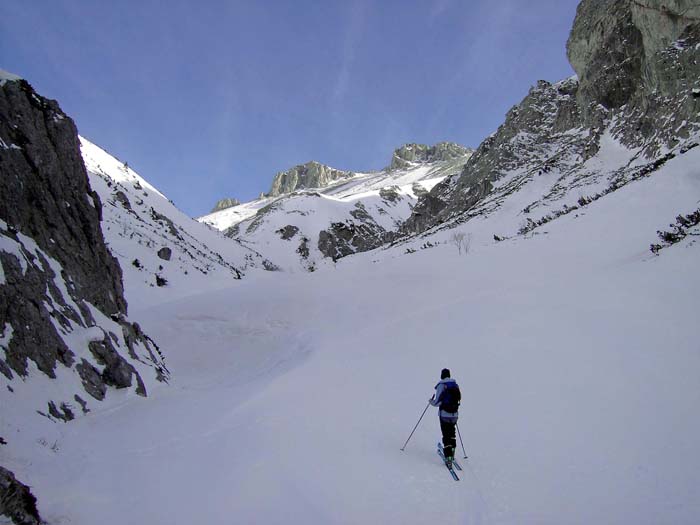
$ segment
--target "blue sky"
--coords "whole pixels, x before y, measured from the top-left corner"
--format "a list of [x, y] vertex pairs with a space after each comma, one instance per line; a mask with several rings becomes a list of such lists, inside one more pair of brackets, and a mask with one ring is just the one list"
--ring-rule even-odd
[[432, 143], [448, 140], [475, 147], [501, 124], [508, 109], [520, 101], [539, 78], [554, 81], [573, 75], [564, 48], [579, 0], [498, 0], [214, 1], [204, 2], [160, 1], [4, 0], [0, 5], [0, 68], [24, 76], [42, 95], [56, 99], [76, 122], [81, 134], [123, 160], [172, 199], [183, 211], [194, 216], [206, 213], [218, 199], [229, 195], [247, 201], [268, 190], [276, 172], [313, 159], [341, 169], [360, 171], [386, 167], [395, 148], [406, 142]]

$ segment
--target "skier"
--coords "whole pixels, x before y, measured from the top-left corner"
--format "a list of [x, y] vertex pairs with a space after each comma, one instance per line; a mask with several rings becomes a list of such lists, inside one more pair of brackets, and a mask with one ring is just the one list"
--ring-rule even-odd
[[436, 393], [429, 401], [432, 406], [439, 406], [439, 417], [442, 436], [443, 448], [445, 457], [448, 467], [451, 467], [454, 457], [456, 446], [456, 440], [455, 429], [458, 418], [458, 409], [461, 398], [461, 394], [457, 382], [450, 377], [450, 370], [445, 368], [441, 373], [441, 380], [435, 387]]

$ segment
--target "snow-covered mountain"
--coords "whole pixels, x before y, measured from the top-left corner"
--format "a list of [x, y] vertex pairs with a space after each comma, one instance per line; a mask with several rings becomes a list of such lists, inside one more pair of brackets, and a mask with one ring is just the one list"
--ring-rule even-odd
[[[56, 453], [19, 457], [16, 473], [32, 483], [44, 517], [86, 523], [99, 514], [107, 524], [169, 521], [171, 523], [257, 523], [424, 523], [432, 521], [516, 525], [546, 523], [695, 523], [700, 497], [700, 460], [695, 452], [700, 426], [694, 415], [700, 400], [697, 309], [699, 245], [692, 236], [654, 256], [647, 247], [678, 210], [698, 207], [700, 147], [669, 161], [652, 177], [641, 179], [590, 204], [582, 213], [562, 216], [534, 234], [482, 245], [476, 241], [466, 256], [445, 243], [404, 256], [404, 246], [347, 258], [310, 274], [269, 272], [232, 282], [219, 290], [137, 310], [141, 323], [166, 350], [172, 383], [146, 402], [127, 404], [105, 416], [70, 422], [56, 438]], [[440, 432], [435, 411], [427, 412], [404, 452], [400, 450], [424, 408], [444, 365], [450, 368], [462, 388], [460, 430], [468, 456], [459, 482], [453, 482], [434, 451]], [[486, 232], [499, 228], [495, 214], [472, 222]]]
[[[181, 214], [155, 187], [99, 148], [82, 139], [83, 170], [75, 127], [54, 103], [35, 95], [28, 84], [0, 75], [0, 243], [0, 402], [0, 514], [10, 515], [9, 505], [30, 500], [21, 481], [32, 486], [42, 518], [49, 523], [374, 523], [534, 524], [539, 523], [697, 523], [700, 516], [700, 421], [695, 415], [700, 401], [700, 326], [697, 322], [700, 251], [700, 76], [700, 8], [686, 0], [583, 0], [569, 42], [569, 56], [579, 76], [554, 83], [539, 82], [471, 158], [433, 159], [440, 147], [405, 146], [396, 152], [389, 168], [228, 208], [197, 222]], [[425, 414], [405, 451], [400, 450], [424, 409], [442, 368], [448, 366], [461, 386], [460, 435], [469, 458], [456, 484], [434, 453], [440, 430], [434, 413]], [[13, 521], [39, 524], [38, 516], [12, 517]], [[266, 272], [258, 268], [314, 271]]]
[[456, 225], [510, 204], [514, 193], [526, 191], [528, 198], [516, 197], [523, 207], [509, 212], [516, 220], [497, 233], [503, 235], [527, 232], [559, 216], [573, 212], [641, 177], [650, 176], [670, 159], [685, 155], [698, 144], [700, 101], [698, 7], [680, 0], [673, 8], [663, 1], [645, 0], [637, 2], [581, 2], [567, 46], [569, 59], [578, 76], [553, 84], [541, 80], [521, 102], [509, 112], [503, 125], [482, 143], [459, 175], [445, 179], [418, 202], [412, 215], [401, 228], [401, 233], [407, 237]]
[[127, 298], [140, 304], [168, 300], [190, 294], [193, 289], [204, 291], [233, 279], [239, 279], [251, 268], [270, 269], [275, 267], [257, 252], [184, 214], [160, 192], [129, 167], [100, 148], [81, 137], [81, 150], [92, 188], [98, 193], [103, 203], [102, 230], [109, 248], [119, 261], [122, 268]]
[[[431, 147], [415, 144], [404, 145], [394, 152], [390, 166], [380, 172], [366, 173], [345, 172], [342, 177], [333, 171], [334, 176], [299, 178], [297, 167], [276, 177], [272, 187], [278, 189], [267, 197], [210, 214], [198, 219], [223, 231], [230, 237], [262, 253], [281, 269], [293, 271], [300, 268], [311, 271], [351, 254], [368, 251], [390, 242], [401, 224], [408, 218], [418, 197], [428, 191], [445, 177], [459, 172], [472, 154], [472, 150], [452, 143], [440, 143]], [[280, 195], [280, 187], [294, 190]], [[323, 185], [309, 188], [312, 180]]]

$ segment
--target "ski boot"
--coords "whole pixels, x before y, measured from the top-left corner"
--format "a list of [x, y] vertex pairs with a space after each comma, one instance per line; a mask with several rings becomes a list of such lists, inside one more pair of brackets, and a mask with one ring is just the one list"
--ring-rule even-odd
[[454, 448], [452, 447], [445, 447], [444, 449], [445, 461], [448, 468], [452, 468], [453, 467], [454, 457]]

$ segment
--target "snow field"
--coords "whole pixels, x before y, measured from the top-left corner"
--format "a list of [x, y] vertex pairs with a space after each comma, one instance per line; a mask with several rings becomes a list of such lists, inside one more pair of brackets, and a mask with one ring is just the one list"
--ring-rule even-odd
[[[190, 297], [152, 306], [129, 297], [132, 315], [162, 347], [173, 378], [171, 385], [154, 390], [147, 400], [138, 399], [62, 426], [60, 452], [30, 459], [42, 516], [57, 523], [213, 523], [323, 523], [616, 524], [697, 523], [700, 518], [700, 423], [696, 416], [700, 398], [697, 310], [699, 250], [692, 238], [653, 257], [647, 249], [661, 227], [699, 206], [698, 154], [693, 150], [653, 175], [589, 205], [580, 214], [563, 216], [528, 235], [496, 244], [487, 242], [500, 218], [473, 221], [460, 227], [479, 240], [466, 258], [448, 244], [401, 257], [404, 247], [346, 259], [311, 274], [249, 272], [247, 279]], [[449, 367], [463, 390], [460, 427], [468, 455], [460, 482], [453, 482], [434, 451], [440, 434], [435, 409], [430, 408], [404, 453], [399, 450], [424, 409], [444, 366]]]

